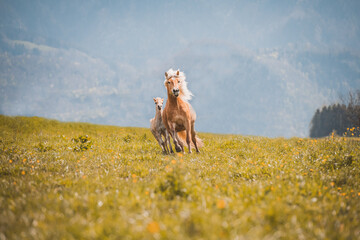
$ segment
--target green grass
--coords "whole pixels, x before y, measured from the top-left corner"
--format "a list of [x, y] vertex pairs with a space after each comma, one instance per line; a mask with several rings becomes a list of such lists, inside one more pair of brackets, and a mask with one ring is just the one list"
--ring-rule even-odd
[[318, 140], [295, 138], [290, 139], [255, 137], [235, 135], [220, 135], [199, 133], [205, 144], [200, 154], [185, 154], [163, 155], [160, 148], [148, 129], [105, 126], [77, 123], [63, 123], [40, 118], [12, 117], [0, 116], [0, 239], [360, 239], [360, 140], [355, 138], [330, 137]]

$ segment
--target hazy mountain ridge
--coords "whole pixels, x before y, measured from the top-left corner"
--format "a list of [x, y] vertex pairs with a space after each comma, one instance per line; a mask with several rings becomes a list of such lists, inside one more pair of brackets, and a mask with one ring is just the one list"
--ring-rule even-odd
[[[120, 3], [92, 1], [85, 5], [80, 2], [42, 2], [2, 1], [4, 14], [1, 18], [0, 67], [0, 113], [12, 115], [36, 115], [68, 121], [86, 121], [105, 124], [128, 126], [148, 126], [148, 119], [154, 115], [152, 97], [159, 96], [166, 97], [162, 74], [170, 67], [179, 68], [187, 74], [190, 90], [196, 95], [191, 102], [198, 114], [197, 131], [247, 134], [271, 136], [308, 136], [310, 119], [320, 105], [332, 103], [339, 93], [360, 88], [360, 54], [347, 48], [333, 48], [334, 43], [318, 47], [319, 42], [291, 44], [281, 47], [252, 49], [239, 42], [210, 39], [199, 40], [184, 39], [184, 33], [199, 30], [196, 22], [188, 28], [169, 28], [164, 32], [160, 31], [164, 25], [178, 23], [186, 21], [172, 19], [170, 12], [164, 11], [163, 15], [150, 19], [149, 11], [161, 11], [174, 7], [174, 2], [169, 2], [160, 7], [146, 4], [139, 9], [131, 2]], [[286, 18], [282, 19], [268, 31], [280, 34], [282, 26], [295, 26], [305, 19], [311, 24], [311, 19], [321, 18], [320, 12], [309, 18], [309, 13], [297, 8]], [[215, 18], [208, 23], [235, 16], [230, 12], [221, 14], [225, 8], [214, 14], [209, 6], [210, 14]], [[134, 13], [156, 24], [151, 28], [147, 28], [135, 17]], [[182, 2], [177, 10], [186, 16], [187, 4]], [[195, 17], [189, 11], [188, 16], [190, 20]], [[251, 11], [260, 11], [250, 6]], [[331, 15], [323, 13], [326, 19]], [[300, 31], [303, 37], [306, 32]], [[28, 11], [35, 6], [34, 11]], [[319, 24], [324, 27], [324, 21]], [[264, 20], [259, 19], [250, 23]]]

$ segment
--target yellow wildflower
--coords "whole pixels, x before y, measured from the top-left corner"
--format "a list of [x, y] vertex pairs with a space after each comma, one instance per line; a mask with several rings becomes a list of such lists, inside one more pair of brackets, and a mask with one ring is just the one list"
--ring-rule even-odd
[[155, 234], [153, 233], [158, 233], [160, 231], [160, 227], [158, 223], [154, 221], [152, 222], [151, 222], [147, 225], [147, 229], [150, 233]]
[[224, 209], [226, 207], [226, 203], [225, 200], [221, 199], [220, 198], [217, 202], [217, 208], [222, 209]]

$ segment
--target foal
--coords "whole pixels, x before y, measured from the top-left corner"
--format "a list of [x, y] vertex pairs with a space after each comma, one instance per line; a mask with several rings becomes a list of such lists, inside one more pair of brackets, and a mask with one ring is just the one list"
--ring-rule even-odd
[[[150, 128], [152, 133], [158, 142], [164, 154], [169, 153], [173, 153], [173, 152], [170, 141], [170, 137], [167, 130], [164, 125], [162, 119], [162, 111], [163, 99], [162, 99], [158, 97], [157, 98], [153, 98], [154, 101], [156, 106], [156, 113], [154, 118], [150, 119]], [[167, 143], [168, 141], [170, 148], [170, 152]], [[165, 142], [161, 137], [164, 136]]]

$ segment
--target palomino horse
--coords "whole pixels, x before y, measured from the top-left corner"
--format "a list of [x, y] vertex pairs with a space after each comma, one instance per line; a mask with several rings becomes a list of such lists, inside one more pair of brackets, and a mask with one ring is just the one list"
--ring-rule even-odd
[[[171, 145], [170, 137], [168, 132], [163, 123], [162, 118], [162, 111], [163, 113], [162, 107], [163, 103], [163, 99], [159, 97], [155, 98], [153, 98], [155, 105], [155, 107], [156, 113], [154, 118], [150, 119], [150, 128], [152, 133], [158, 142], [160, 146], [162, 149], [163, 153], [173, 153], [173, 151]], [[167, 143], [169, 143], [170, 151], [169, 150]], [[163, 141], [162, 137], [163, 135], [164, 139]]]
[[188, 148], [190, 154], [191, 152], [191, 140], [197, 152], [199, 152], [199, 147], [203, 146], [201, 139], [196, 137], [195, 127], [196, 113], [188, 102], [191, 98], [192, 94], [187, 88], [187, 82], [184, 80], [186, 79], [184, 73], [179, 71], [180, 70], [174, 71], [173, 69], [169, 69], [165, 74], [165, 78], [164, 84], [167, 90], [168, 97], [163, 113], [163, 121], [166, 128], [170, 134], [173, 139], [174, 144], [177, 152], [184, 151], [184, 145], [178, 134], [182, 137], [186, 134], [186, 141]]

